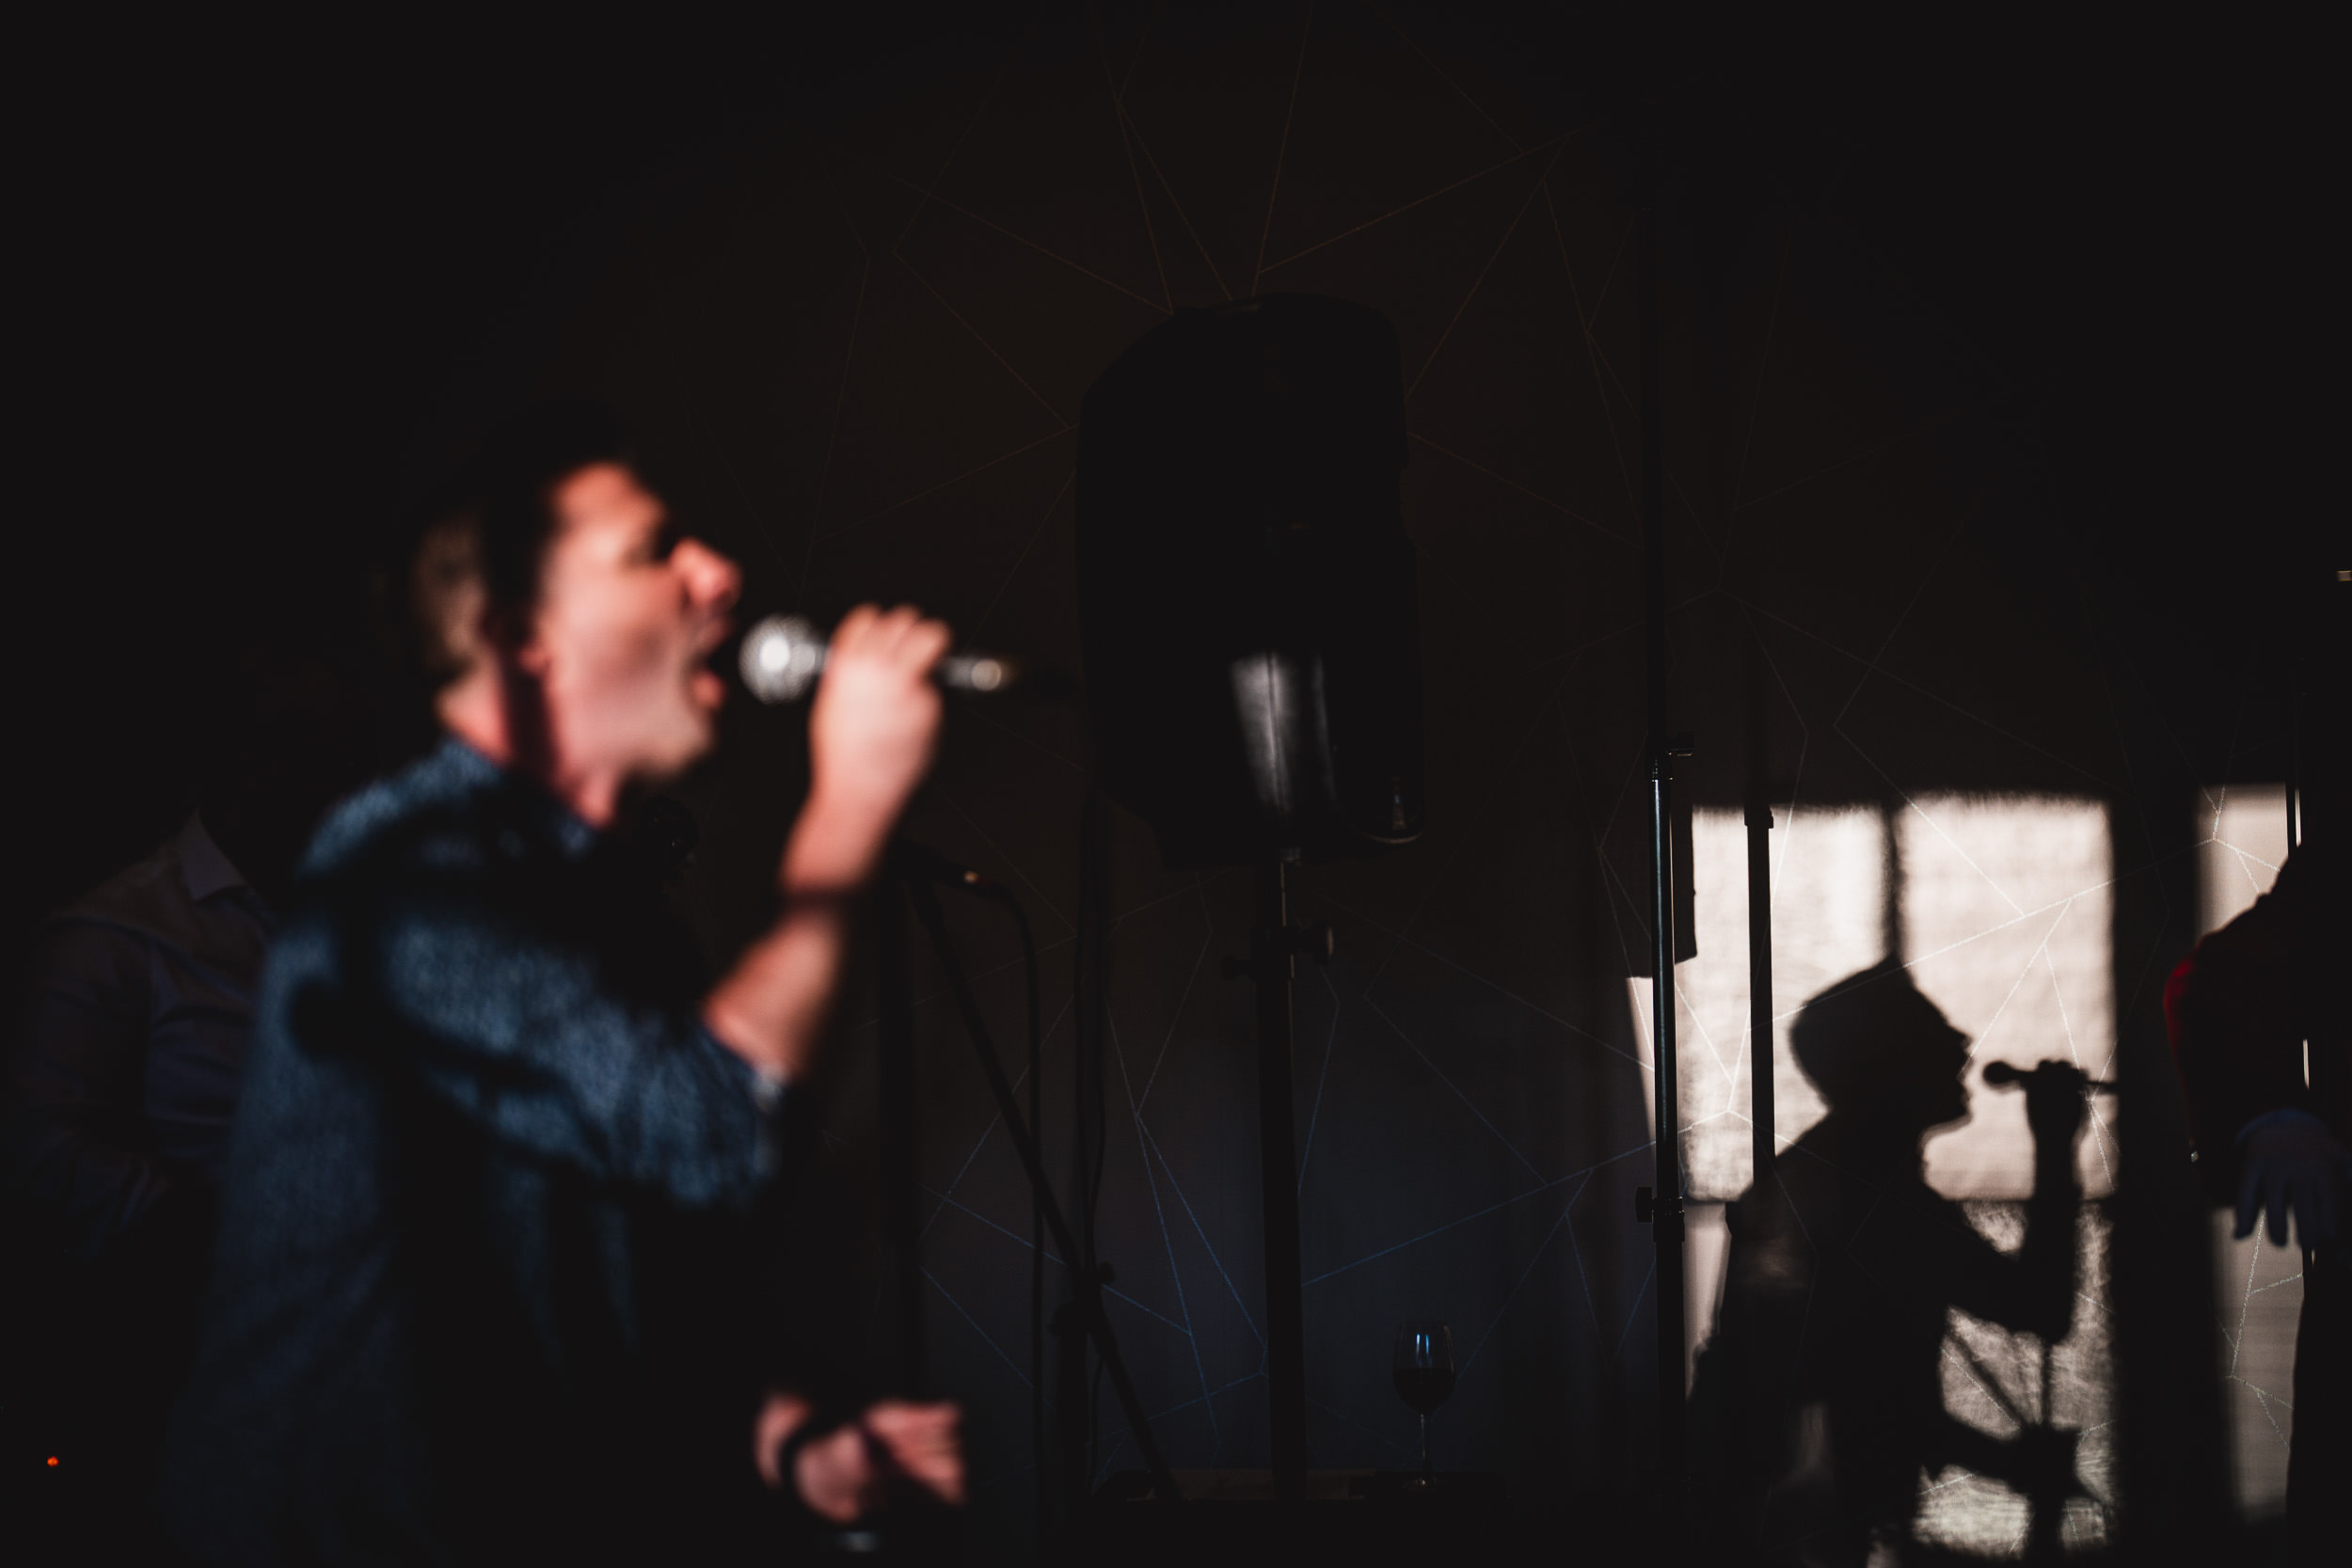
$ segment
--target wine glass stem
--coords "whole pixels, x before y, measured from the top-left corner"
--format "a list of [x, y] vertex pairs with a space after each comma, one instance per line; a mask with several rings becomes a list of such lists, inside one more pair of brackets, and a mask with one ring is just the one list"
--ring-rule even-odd
[[1424, 1412], [1420, 1415], [1422, 1458], [1422, 1479], [1425, 1484], [1432, 1481], [1434, 1472], [1432, 1466], [1428, 1430], [1428, 1415]]

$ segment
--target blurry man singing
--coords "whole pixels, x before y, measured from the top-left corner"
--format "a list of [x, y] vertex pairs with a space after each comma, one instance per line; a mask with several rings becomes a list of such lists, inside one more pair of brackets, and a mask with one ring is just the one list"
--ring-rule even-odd
[[164, 1500], [181, 1545], [215, 1562], [710, 1561], [725, 1554], [739, 1499], [761, 1486], [824, 1519], [853, 1520], [891, 1487], [961, 1502], [963, 1475], [953, 1408], [886, 1402], [820, 1419], [793, 1393], [696, 1380], [710, 1358], [678, 1343], [743, 1313], [741, 1300], [676, 1303], [677, 1276], [653, 1263], [660, 1238], [701, 1218], [748, 1211], [812, 1137], [809, 1085], [853, 909], [933, 751], [940, 711], [926, 673], [946, 647], [946, 629], [908, 610], [856, 610], [842, 623], [810, 720], [812, 789], [781, 858], [781, 917], [705, 995], [676, 983], [675, 942], [612, 832], [625, 795], [679, 772], [708, 749], [725, 688], [707, 665], [728, 637], [739, 570], [672, 523], [627, 462], [609, 417], [568, 404], [541, 410], [491, 443], [418, 558], [421, 614], [443, 667], [438, 750], [330, 815], [303, 863], [262, 985], [196, 1378], [172, 1424]]

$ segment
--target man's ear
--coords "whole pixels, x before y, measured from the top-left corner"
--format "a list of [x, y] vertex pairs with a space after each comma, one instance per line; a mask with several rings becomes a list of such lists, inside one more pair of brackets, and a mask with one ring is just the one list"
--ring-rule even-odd
[[437, 521], [427, 530], [411, 564], [410, 601], [421, 662], [427, 674], [443, 684], [459, 679], [481, 665], [492, 649], [485, 624], [489, 607], [482, 572], [478, 526], [470, 514], [459, 514]]

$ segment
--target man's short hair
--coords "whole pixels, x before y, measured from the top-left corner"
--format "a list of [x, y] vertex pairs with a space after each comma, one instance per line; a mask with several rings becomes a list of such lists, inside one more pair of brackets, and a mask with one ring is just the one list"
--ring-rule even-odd
[[1840, 980], [1807, 1001], [1792, 1025], [1789, 1043], [1798, 1065], [1829, 1104], [1857, 1110], [1924, 1076], [1948, 1079], [1953, 1070], [1947, 1053], [1958, 1033], [1932, 1001], [1917, 989], [1906, 969], [1891, 958]]
[[462, 674], [474, 659], [477, 631], [485, 611], [530, 611], [539, 601], [543, 563], [554, 527], [552, 493], [564, 479], [594, 463], [628, 461], [624, 426], [610, 407], [592, 400], [573, 398], [541, 403], [501, 426], [481, 444], [430, 505], [410, 562], [410, 600], [421, 662], [427, 676], [438, 685]]

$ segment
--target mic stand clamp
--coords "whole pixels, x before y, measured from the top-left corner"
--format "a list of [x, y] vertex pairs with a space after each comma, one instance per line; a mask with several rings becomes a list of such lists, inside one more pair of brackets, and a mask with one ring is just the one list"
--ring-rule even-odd
[[1634, 1219], [1640, 1224], [1653, 1224], [1661, 1212], [1678, 1216], [1684, 1212], [1682, 1198], [1678, 1196], [1670, 1197], [1663, 1206], [1658, 1202], [1654, 1189], [1646, 1184], [1636, 1188], [1633, 1203]]

